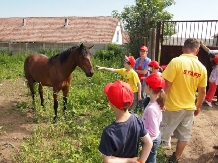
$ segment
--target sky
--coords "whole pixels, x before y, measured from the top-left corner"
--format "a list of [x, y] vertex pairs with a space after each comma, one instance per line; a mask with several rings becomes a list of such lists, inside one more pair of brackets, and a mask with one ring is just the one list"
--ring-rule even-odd
[[[111, 16], [112, 11], [117, 9], [120, 14], [122, 12], [124, 7], [127, 6], [134, 5], [136, 0], [0, 0], [0, 18], [17, 17], [50, 17], [85, 16]], [[217, 8], [218, 4], [218, 0], [175, 0], [176, 4], [165, 9], [174, 15], [173, 20], [218, 20], [218, 10]]]

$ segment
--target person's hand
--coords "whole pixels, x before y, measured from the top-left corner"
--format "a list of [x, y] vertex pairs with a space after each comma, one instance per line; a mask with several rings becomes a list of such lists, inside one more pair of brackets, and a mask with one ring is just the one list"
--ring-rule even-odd
[[141, 101], [142, 100], [141, 96], [138, 96], [138, 101]]
[[166, 110], [165, 106], [160, 110], [163, 112], [167, 111]]
[[199, 114], [200, 110], [200, 108], [196, 108], [198, 109], [194, 111], [194, 116], [197, 116]]
[[98, 70], [104, 70], [106, 68], [104, 67], [103, 67], [96, 65], [96, 68], [98, 68]]
[[140, 163], [138, 161], [138, 157], [133, 157], [135, 158], [128, 158], [128, 163]]
[[202, 43], [204, 42], [200, 41], [200, 45], [204, 44]]

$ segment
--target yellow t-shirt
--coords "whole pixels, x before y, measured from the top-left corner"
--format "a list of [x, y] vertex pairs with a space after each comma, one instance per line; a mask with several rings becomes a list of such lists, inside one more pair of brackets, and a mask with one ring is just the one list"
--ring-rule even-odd
[[129, 84], [130, 84], [131, 87], [133, 92], [136, 93], [134, 92], [138, 92], [137, 82], [138, 83], [140, 83], [140, 81], [136, 72], [132, 69], [129, 71], [128, 71], [124, 68], [120, 69], [116, 69], [115, 71], [123, 77], [123, 81]]
[[171, 60], [171, 61], [167, 66], [167, 67], [162, 74], [163, 77], [167, 80], [172, 83], [172, 84], [166, 98], [165, 105], [166, 109], [169, 111], [177, 111], [183, 109], [190, 110], [194, 110], [196, 109], [195, 102], [195, 94], [198, 87], [206, 87], [207, 83], [207, 71], [205, 67], [198, 59], [198, 57], [190, 54], [183, 54]]

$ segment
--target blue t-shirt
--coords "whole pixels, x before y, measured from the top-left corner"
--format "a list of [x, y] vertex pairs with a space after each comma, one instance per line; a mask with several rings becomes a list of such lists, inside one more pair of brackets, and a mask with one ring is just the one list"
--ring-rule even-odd
[[[151, 59], [147, 57], [146, 57], [142, 63], [142, 70], [149, 70], [149, 66], [148, 65], [151, 61]], [[136, 59], [136, 63], [134, 67], [132, 68], [135, 70], [137, 70], [138, 67], [141, 59], [141, 57], [140, 57]], [[144, 75], [142, 75], [146, 77], [148, 74], [148, 73]]]
[[114, 122], [105, 128], [102, 134], [101, 140], [100, 143], [99, 148], [98, 148], [101, 153], [106, 156], [113, 156], [117, 157], [128, 158], [137, 157], [138, 155], [139, 143], [139, 139], [147, 134], [147, 132], [144, 127], [143, 123], [141, 119], [138, 115], [134, 114], [131, 114], [130, 118], [126, 121], [117, 123], [118, 122]]

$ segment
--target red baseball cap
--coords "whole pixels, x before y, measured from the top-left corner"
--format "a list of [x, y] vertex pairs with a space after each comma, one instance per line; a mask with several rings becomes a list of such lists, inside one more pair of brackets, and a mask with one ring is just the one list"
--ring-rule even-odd
[[148, 64], [148, 66], [153, 67], [156, 69], [160, 68], [159, 67], [159, 63], [157, 61], [153, 60]]
[[141, 46], [140, 49], [140, 51], [146, 51], [147, 53], [148, 49], [146, 46]]
[[130, 57], [125, 56], [125, 62], [129, 62], [130, 63], [132, 67], [134, 67], [136, 62], [134, 57], [132, 56], [128, 56]]
[[218, 64], [218, 55], [216, 55], [213, 60], [214, 60], [215, 63]]
[[128, 108], [132, 105], [134, 97], [134, 94], [129, 84], [119, 80], [118, 80], [113, 83], [111, 83], [107, 84], [104, 88], [104, 92], [106, 95], [109, 101], [117, 108], [121, 110], [125, 109], [123, 108]]
[[166, 69], [167, 65], [162, 65], [161, 67], [164, 71]]
[[151, 74], [147, 77], [142, 77], [141, 79], [145, 80], [146, 84], [150, 87], [156, 92], [160, 92], [163, 88], [164, 90], [165, 85], [165, 81], [163, 77], [157, 73], [153, 73]]

